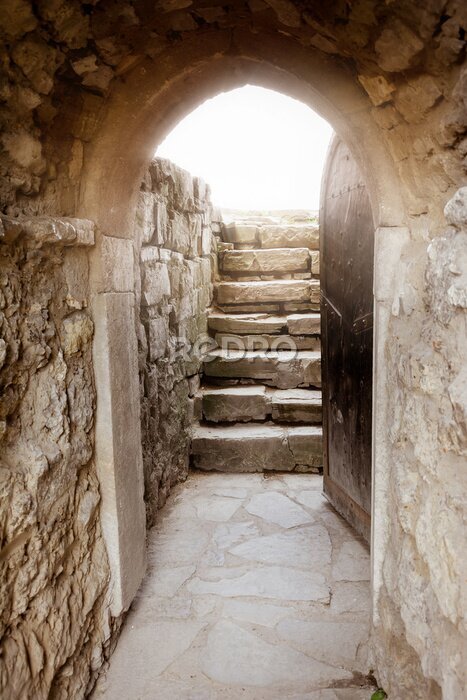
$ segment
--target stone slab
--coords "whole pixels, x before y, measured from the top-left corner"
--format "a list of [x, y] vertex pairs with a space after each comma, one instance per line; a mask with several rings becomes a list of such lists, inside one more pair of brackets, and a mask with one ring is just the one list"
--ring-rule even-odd
[[[312, 524], [305, 527], [291, 527], [287, 532], [279, 532], [250, 539], [233, 547], [228, 551], [233, 555], [250, 561], [268, 564], [290, 566], [296, 568], [322, 570], [330, 564], [332, 551], [331, 541], [327, 531], [321, 524]], [[271, 512], [276, 516], [275, 523], [282, 526], [282, 522], [277, 523], [279, 513], [286, 514], [287, 510], [281, 509], [280, 503], [276, 509]], [[273, 496], [282, 496], [282, 494], [269, 494]], [[313, 541], [313, 547], [309, 546]]]
[[222, 282], [215, 285], [216, 299], [218, 304], [272, 303], [287, 302], [294, 302], [319, 303], [319, 282], [315, 280], [274, 280], [270, 281], [236, 282]]
[[292, 453], [288, 448], [285, 431], [280, 427], [269, 425], [246, 424], [220, 427], [196, 426], [193, 432], [192, 451], [194, 466], [200, 469], [230, 472], [253, 472], [269, 470], [280, 470], [289, 471], [293, 469], [295, 465]]
[[221, 304], [217, 302], [215, 308], [227, 314], [254, 314], [258, 313], [263, 314], [278, 314], [280, 311], [280, 304], [261, 303], [251, 304]]
[[315, 225], [308, 225], [293, 224], [289, 225], [263, 225], [259, 231], [259, 237], [262, 248], [300, 248], [304, 247], [315, 250], [319, 249], [319, 227]]
[[328, 604], [330, 600], [330, 591], [323, 574], [316, 571], [308, 571], [291, 568], [275, 566], [268, 566], [264, 568], [254, 569], [234, 578], [226, 578], [215, 581], [209, 581], [195, 578], [187, 584], [188, 591], [196, 595], [215, 594], [226, 598], [245, 596], [255, 596], [261, 598], [296, 601], [313, 601]]
[[[254, 495], [245, 506], [245, 510], [251, 514], [259, 517], [285, 528], [291, 528], [313, 522], [313, 517], [300, 506], [283, 494], [275, 492], [271, 493], [262, 493]], [[251, 547], [256, 545], [247, 544], [247, 548], [251, 555]], [[236, 552], [240, 552], [237, 547]]]
[[357, 653], [360, 646], [366, 642], [369, 634], [368, 624], [352, 621], [348, 622], [341, 620], [336, 621], [324, 620], [317, 621], [288, 618], [280, 622], [277, 629], [279, 636], [284, 640], [291, 642], [303, 652], [320, 661], [325, 661], [331, 657], [341, 664], [359, 671], [366, 671], [366, 669], [357, 667]]
[[285, 352], [233, 351], [215, 350], [207, 354], [204, 366], [205, 376], [224, 378], [250, 378], [262, 381], [269, 385], [284, 389], [291, 389], [306, 386], [321, 387], [321, 357], [319, 352], [311, 351], [302, 351], [294, 353]]
[[277, 391], [273, 393], [271, 398], [272, 406], [272, 416], [274, 421], [281, 422], [321, 423], [322, 417], [322, 399], [321, 392], [296, 389], [294, 390]]
[[291, 335], [319, 335], [321, 330], [321, 318], [320, 314], [314, 313], [303, 313], [299, 314], [292, 314], [287, 317], [287, 329]]
[[323, 463], [322, 426], [295, 426], [288, 430], [289, 445], [294, 457], [295, 463], [300, 464], [321, 467]]
[[216, 333], [215, 340], [220, 348], [228, 350], [264, 350], [283, 351], [308, 350], [319, 351], [321, 348], [320, 338], [311, 336], [294, 336], [283, 334], [279, 335], [261, 334], [250, 335], [246, 334], [242, 335], [238, 335], [230, 333]]
[[258, 635], [246, 630], [230, 621], [221, 620], [209, 632], [207, 644], [201, 664], [204, 674], [214, 681], [227, 685], [242, 687], [241, 695], [246, 685], [261, 688], [257, 697], [273, 697], [264, 689], [273, 685], [279, 686], [290, 683], [290, 678], [299, 679], [300, 683], [318, 687], [324, 683], [352, 678], [349, 672], [315, 660], [288, 646], [266, 642]]
[[316, 298], [309, 302], [285, 302], [282, 307], [281, 311], [288, 314], [303, 313], [315, 312], [320, 311], [320, 299]]
[[215, 422], [237, 422], [255, 420], [264, 420], [270, 411], [269, 400], [264, 386], [252, 386], [250, 387], [231, 387], [215, 389], [203, 389], [202, 394], [202, 409], [204, 418], [208, 421]]
[[96, 416], [96, 437], [95, 456], [101, 496], [100, 512], [103, 533], [110, 565], [113, 595], [111, 611], [116, 618], [127, 610], [133, 599], [144, 575], [146, 563], [146, 517], [144, 499], [144, 484], [141, 442], [140, 393], [138, 378], [138, 352], [135, 326], [134, 293], [120, 293], [95, 294], [92, 308], [95, 327], [93, 346], [93, 361], [98, 397]]
[[322, 465], [322, 437], [321, 430], [312, 426], [296, 427], [280, 427], [271, 423], [259, 424], [252, 423], [223, 426], [198, 425], [193, 428], [191, 452], [194, 466], [202, 470], [226, 472], [293, 471], [297, 466], [303, 472], [308, 465], [310, 469]]
[[266, 313], [246, 314], [226, 314], [211, 312], [208, 317], [208, 325], [211, 330], [222, 333], [243, 334], [266, 333], [266, 334], [279, 333], [287, 326], [287, 318], [283, 316], [272, 316]]
[[252, 244], [257, 242], [258, 227], [254, 225], [239, 223], [234, 223], [236, 222], [222, 226], [222, 239], [226, 242], [241, 244]]
[[275, 249], [257, 249], [241, 251], [230, 251], [223, 253], [221, 261], [221, 268], [223, 272], [228, 273], [250, 274], [265, 273], [274, 273], [283, 274], [291, 272], [309, 271], [311, 261], [308, 249], [304, 248], [279, 248]]

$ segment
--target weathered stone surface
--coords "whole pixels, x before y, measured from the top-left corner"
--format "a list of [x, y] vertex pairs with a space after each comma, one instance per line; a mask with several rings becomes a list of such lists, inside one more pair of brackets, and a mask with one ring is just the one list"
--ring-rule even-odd
[[294, 353], [249, 351], [245, 352], [216, 350], [207, 354], [204, 365], [204, 371], [207, 376], [229, 378], [249, 378], [261, 380], [270, 385], [285, 389], [290, 389], [310, 385], [319, 387], [321, 383], [321, 367], [320, 352], [304, 351]]
[[224, 225], [222, 233], [224, 241], [236, 244], [254, 244], [257, 240], [258, 227], [254, 225], [237, 223]]
[[315, 467], [322, 464], [322, 433], [320, 429], [311, 427], [279, 427], [272, 424], [251, 424], [218, 427], [202, 426], [195, 426], [193, 430], [192, 447], [193, 463], [198, 469], [231, 472], [250, 472], [274, 470], [283, 471], [291, 471], [298, 467], [306, 471], [306, 466]]
[[232, 472], [240, 471], [251, 472], [275, 469], [288, 471], [295, 467], [292, 455], [287, 447], [285, 431], [277, 426], [248, 424], [244, 426], [231, 426], [219, 428], [204, 427], [195, 427], [193, 434], [192, 451], [195, 467], [202, 469]]
[[261, 303], [253, 304], [222, 304], [216, 303], [216, 309], [221, 311], [228, 315], [237, 313], [250, 315], [259, 313], [262, 314], [271, 314], [278, 315], [280, 312], [280, 304]]
[[309, 350], [320, 351], [320, 339], [316, 337], [306, 336], [293, 336], [284, 334], [278, 335], [267, 335], [263, 334], [249, 335], [236, 335], [229, 333], [216, 333], [215, 340], [219, 347], [226, 350], [263, 350], [282, 351]]
[[[350, 673], [316, 661], [297, 651], [276, 646], [262, 640], [256, 635], [231, 622], [225, 621], [218, 623], [210, 633], [205, 657], [202, 662], [203, 671], [210, 678], [218, 683], [266, 687], [276, 684], [284, 683], [291, 673], [300, 677], [305, 683], [311, 679], [324, 683], [339, 678], [351, 678]], [[236, 663], [231, 665], [229, 658], [231, 654], [235, 655]], [[251, 664], [253, 656], [256, 662]]]
[[199, 372], [204, 345], [200, 340], [207, 331], [207, 308], [211, 301], [211, 257], [198, 257], [206, 254], [211, 235], [209, 192], [187, 173], [165, 159], [154, 159], [144, 180], [135, 223], [136, 233], [135, 238], [139, 246], [140, 274], [136, 287], [141, 287], [140, 325], [138, 334], [141, 396], [143, 457], [145, 477], [145, 492], [148, 523], [153, 524], [158, 509], [163, 505], [172, 486], [187, 475], [191, 422], [201, 415], [201, 399], [193, 399], [196, 389], [192, 378]]
[[300, 224], [290, 225], [263, 225], [259, 231], [259, 237], [262, 248], [298, 248], [319, 249], [319, 227], [313, 225], [305, 226]]
[[[295, 506], [291, 501], [282, 494], [276, 493], [270, 493], [267, 499], [270, 504], [270, 509], [266, 510], [263, 502], [263, 508], [260, 513], [253, 513], [269, 522], [273, 522], [288, 531], [280, 532], [249, 539], [231, 548], [230, 553], [246, 560], [304, 569], [318, 569], [322, 570], [331, 563], [332, 546], [330, 537], [326, 529], [320, 524], [313, 524], [313, 515], [306, 519], [306, 513], [300, 518], [300, 512], [290, 509], [290, 503]], [[307, 545], [312, 539], [314, 544], [312, 550]], [[250, 504], [246, 508], [250, 513], [254, 507]], [[293, 523], [301, 524], [307, 527], [297, 527]], [[259, 510], [259, 503], [256, 501], [255, 508]], [[296, 522], [300, 520], [305, 522]]]
[[226, 421], [230, 422], [260, 420], [264, 420], [269, 412], [269, 400], [267, 396], [265, 387], [260, 386], [256, 387], [234, 387], [214, 389], [204, 389], [202, 392], [202, 409], [204, 418], [209, 421], [214, 422], [221, 422]]
[[57, 218], [53, 217], [31, 217], [13, 218], [1, 215], [0, 220], [0, 240], [9, 243], [19, 240], [23, 237], [27, 239], [27, 244], [36, 248], [52, 244], [63, 246], [93, 246], [95, 241], [95, 224], [89, 220], [66, 217]]
[[[282, 493], [267, 494], [263, 493], [254, 496], [245, 507], [248, 512], [278, 525], [286, 529], [313, 522], [312, 516]], [[240, 545], [240, 549], [236, 548], [237, 554], [243, 552], [252, 554], [255, 542], [250, 540], [247, 545]]]
[[321, 392], [296, 389], [294, 390], [276, 391], [272, 393], [271, 399], [272, 413], [273, 420], [277, 421], [309, 423], [320, 423], [322, 419], [322, 405]]
[[319, 283], [315, 280], [306, 281], [296, 280], [275, 280], [271, 281], [237, 282], [222, 282], [215, 285], [216, 297], [218, 304], [233, 304], [283, 302], [307, 302], [319, 300]]
[[188, 584], [188, 588], [194, 595], [200, 595], [212, 593], [223, 597], [256, 596], [262, 598], [297, 601], [314, 601], [322, 603], [328, 603], [330, 596], [329, 589], [322, 574], [318, 572], [312, 572], [277, 566], [273, 566], [250, 571], [236, 578], [222, 579], [218, 581], [206, 581], [195, 578]]
[[312, 250], [314, 251], [310, 251], [311, 259], [311, 271], [314, 277], [319, 277], [320, 273], [320, 252], [318, 251]]
[[209, 328], [215, 331], [223, 333], [240, 334], [267, 333], [279, 333], [286, 327], [287, 323], [286, 317], [276, 316], [271, 316], [265, 313], [247, 314], [222, 314], [211, 311], [208, 316], [208, 324]]
[[282, 249], [263, 249], [247, 251], [235, 251], [225, 252], [222, 256], [221, 268], [224, 273], [250, 273], [254, 274], [262, 272], [283, 274], [289, 272], [307, 271], [310, 270], [310, 256], [308, 250], [299, 248], [291, 249], [284, 248]]
[[315, 288], [316, 293], [313, 298], [311, 302], [287, 302], [283, 304], [282, 311], [288, 314], [294, 314], [298, 312], [302, 313], [315, 312], [320, 310], [319, 288]]
[[304, 313], [302, 314], [294, 314], [287, 316], [287, 328], [290, 334], [295, 335], [319, 335], [321, 328], [321, 318], [319, 314], [313, 313]]
[[303, 427], [298, 426], [293, 428], [288, 428], [289, 444], [291, 449], [296, 463], [305, 466], [323, 467], [322, 426], [316, 427], [311, 426]]
[[[75, 665], [75, 682], [83, 689], [93, 681], [92, 663], [100, 664], [104, 658], [105, 639], [115, 628], [115, 621], [109, 622], [108, 602], [110, 570], [101, 525], [100, 513], [102, 495], [96, 471], [94, 426], [96, 394], [91, 353], [96, 321], [90, 310], [89, 268], [86, 248], [69, 247], [67, 240], [54, 237], [61, 228], [40, 222], [8, 243], [0, 240], [0, 517], [2, 533], [0, 592], [1, 601], [0, 630], [1, 639], [0, 690], [1, 697], [40, 697], [46, 695], [68, 663]], [[83, 647], [83, 635], [89, 643]]]
[[[245, 58], [263, 75], [264, 62], [274, 58], [280, 88], [292, 66], [296, 96], [327, 101], [330, 119], [338, 125], [344, 117], [350, 142], [356, 144], [365, 177], [373, 179], [376, 224], [412, 226], [404, 248], [392, 256], [396, 273], [376, 311], [375, 335], [379, 366], [376, 374], [381, 400], [375, 401], [377, 473], [374, 577], [376, 617], [386, 625], [375, 630], [376, 670], [390, 696], [463, 696], [465, 631], [459, 614], [464, 541], [461, 504], [465, 494], [459, 479], [463, 433], [459, 388], [465, 345], [465, 308], [451, 301], [464, 299], [456, 284], [449, 297], [444, 285], [450, 278], [449, 235], [440, 235], [445, 201], [464, 179], [466, 126], [463, 3], [416, 3], [334, 4], [329, 8], [316, 0], [296, 5], [274, 2], [275, 11], [256, 1], [233, 7], [206, 31], [200, 28], [205, 8], [196, 0], [179, 12], [165, 12], [180, 5], [176, 0], [144, 6], [118, 3], [62, 3], [18, 1], [3, 3], [2, 31], [5, 36], [2, 87], [1, 209], [13, 217], [52, 211], [91, 211], [103, 233], [130, 236], [135, 175], [145, 153], [152, 153], [155, 133], [166, 132], [182, 112], [165, 109], [188, 91], [196, 103], [198, 65], [218, 64], [220, 90], [224, 68], [229, 79], [244, 75]], [[33, 673], [26, 651], [28, 634], [14, 644], [14, 670], [21, 669], [21, 692], [36, 697], [39, 691], [67, 697], [90, 690], [93, 641], [82, 627], [79, 651], [60, 639], [67, 660], [49, 654], [59, 665]], [[404, 99], [405, 120], [391, 99], [411, 81], [426, 74], [444, 95], [416, 124], [418, 105]], [[389, 101], [372, 110], [356, 76], [381, 76], [396, 87]], [[162, 185], [187, 209], [196, 205], [195, 193], [167, 169]], [[44, 331], [34, 336], [33, 368], [41, 352], [43, 362], [56, 354]], [[102, 576], [97, 555], [84, 576], [74, 569], [74, 581]], [[427, 256], [428, 240], [445, 237], [445, 248]], [[25, 432], [15, 445], [31, 444], [22, 416], [5, 430], [21, 425]], [[387, 269], [389, 260], [378, 257], [376, 284]], [[24, 387], [8, 381], [7, 403]], [[11, 667], [7, 665], [6, 696], [19, 694], [11, 684]], [[85, 75], [82, 64], [95, 58], [97, 70]], [[412, 561], [421, 561], [420, 579], [410, 575]], [[118, 80], [102, 80], [91, 73], [114, 74]], [[300, 28], [284, 25], [297, 22], [297, 6], [300, 10]], [[50, 630], [59, 628], [46, 612]], [[100, 657], [96, 650], [92, 664], [97, 669]], [[50, 595], [49, 578], [41, 590]], [[451, 398], [448, 388], [457, 378]], [[75, 539], [73, 553], [80, 560]], [[450, 319], [441, 320], [448, 307]], [[8, 349], [7, 368], [13, 363]], [[41, 301], [42, 313], [50, 305]], [[21, 619], [29, 620], [29, 607]]]

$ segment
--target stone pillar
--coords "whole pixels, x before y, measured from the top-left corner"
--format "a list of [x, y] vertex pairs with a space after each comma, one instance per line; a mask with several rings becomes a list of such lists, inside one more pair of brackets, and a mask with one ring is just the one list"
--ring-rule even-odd
[[132, 241], [101, 235], [97, 250], [91, 260], [91, 275], [93, 287], [92, 307], [95, 326], [93, 353], [97, 398], [96, 427], [96, 460], [102, 498], [101, 513], [102, 526], [110, 563], [112, 591], [111, 614], [117, 617], [130, 606], [145, 571], [145, 514], [141, 438], [137, 342], [135, 328], [135, 304]]

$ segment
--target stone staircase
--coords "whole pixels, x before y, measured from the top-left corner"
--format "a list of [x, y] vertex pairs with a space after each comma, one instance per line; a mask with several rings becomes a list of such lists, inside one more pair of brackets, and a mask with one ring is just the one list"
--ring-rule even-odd
[[208, 315], [208, 327], [217, 347], [206, 354], [203, 368], [204, 376], [196, 404], [196, 414], [200, 422], [194, 426], [192, 442], [192, 465], [199, 469], [233, 472], [282, 471], [317, 472], [322, 466], [321, 391], [319, 289], [319, 231], [317, 226], [309, 224], [280, 224], [269, 221], [243, 220], [223, 226], [217, 254], [218, 278], [214, 291], [215, 305]]

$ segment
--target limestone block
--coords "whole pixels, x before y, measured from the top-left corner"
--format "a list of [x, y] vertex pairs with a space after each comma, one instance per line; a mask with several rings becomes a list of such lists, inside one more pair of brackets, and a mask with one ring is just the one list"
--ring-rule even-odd
[[269, 412], [269, 400], [264, 386], [232, 387], [214, 389], [204, 389], [202, 393], [202, 408], [205, 419], [212, 422], [234, 422], [264, 420]]
[[271, 399], [272, 409], [272, 417], [274, 421], [313, 423], [320, 423], [322, 419], [322, 405], [321, 392], [306, 390], [296, 389], [294, 390], [276, 391], [272, 393]]
[[158, 245], [164, 245], [167, 239], [168, 233], [169, 219], [168, 221], [167, 204], [162, 198], [156, 198], [154, 206], [154, 242]]
[[269, 423], [261, 424], [248, 423], [229, 426], [197, 426], [193, 429], [192, 444], [193, 465], [200, 469], [227, 472], [252, 472], [276, 470], [281, 471], [291, 471], [297, 468], [301, 471], [312, 470], [322, 465], [322, 437], [321, 428], [310, 426], [284, 428]]
[[142, 296], [146, 306], [151, 306], [159, 303], [165, 297], [169, 297], [171, 292], [170, 283], [167, 264], [160, 262], [155, 262], [150, 268], [146, 268], [142, 286]]
[[286, 302], [283, 306], [283, 310], [287, 313], [294, 313], [298, 312], [302, 313], [306, 313], [320, 310], [320, 301], [318, 298], [317, 300], [308, 302]]
[[195, 466], [200, 469], [233, 472], [250, 472], [270, 470], [278, 470], [291, 471], [295, 465], [292, 453], [288, 449], [285, 430], [277, 426], [247, 424], [239, 426], [225, 426], [213, 428], [204, 426], [196, 428], [193, 434], [192, 445], [192, 452]]
[[249, 314], [223, 314], [214, 312], [210, 312], [208, 319], [209, 329], [223, 333], [240, 334], [269, 333], [279, 333], [287, 326], [287, 318], [283, 316], [272, 316], [265, 313]]
[[109, 236], [102, 236], [99, 244], [101, 255], [101, 268], [102, 280], [99, 286], [101, 291], [108, 292], [129, 292], [134, 290], [134, 272], [133, 241], [129, 239], [118, 238]]
[[203, 226], [201, 237], [201, 249], [200, 254], [204, 256], [209, 256], [213, 247], [212, 234], [210, 228], [207, 226]]
[[93, 306], [93, 316], [96, 325], [93, 352], [95, 376], [98, 397], [96, 419], [96, 462], [102, 499], [101, 508], [101, 521], [111, 570], [113, 591], [112, 602], [112, 615], [117, 616], [128, 608], [135, 595], [145, 571], [145, 515], [140, 423], [140, 392], [139, 388], [133, 293], [107, 293], [95, 295]]
[[259, 236], [262, 248], [306, 248], [318, 250], [319, 246], [319, 227], [315, 225], [307, 225], [291, 224], [289, 225], [263, 225], [259, 231]]
[[136, 210], [135, 223], [135, 227], [138, 241], [142, 245], [147, 244], [152, 241], [155, 228], [155, 197], [152, 192], [140, 191], [138, 197], [138, 202]]
[[216, 333], [215, 338], [218, 345], [223, 349], [240, 350], [263, 350], [284, 351], [307, 350], [320, 350], [320, 339], [308, 336], [301, 336], [258, 334], [251, 335], [245, 334], [240, 335], [228, 333]]
[[82, 309], [87, 306], [90, 295], [89, 284], [89, 261], [86, 249], [80, 248], [66, 248], [63, 260], [63, 269], [67, 290], [66, 303], [71, 308]]
[[314, 280], [309, 281], [291, 280], [274, 280], [276, 281], [244, 282], [220, 282], [215, 287], [218, 304], [232, 304], [286, 302], [308, 302], [319, 297], [319, 284]]
[[467, 227], [467, 185], [458, 190], [452, 198], [447, 203], [444, 210], [444, 214], [448, 223], [458, 228]]
[[81, 311], [77, 311], [64, 319], [62, 323], [62, 346], [65, 356], [71, 355], [86, 349], [93, 335], [94, 327], [93, 322], [88, 313]]
[[[194, 250], [195, 243], [193, 234], [196, 234], [196, 220], [192, 220], [190, 215], [174, 210], [168, 228], [167, 239], [165, 243], [165, 247], [171, 250], [176, 251], [184, 255], [188, 255]], [[199, 228], [199, 234], [202, 232]], [[200, 220], [199, 225], [200, 228]]]
[[227, 314], [254, 314], [258, 313], [277, 314], [280, 310], [280, 304], [274, 304], [261, 303], [253, 304], [220, 304], [217, 302], [215, 307]]
[[167, 346], [169, 332], [167, 319], [163, 318], [153, 318], [149, 320], [148, 332], [149, 354], [150, 361], [154, 361], [161, 357], [165, 354]]
[[308, 313], [306, 314], [294, 314], [287, 316], [287, 328], [290, 334], [295, 335], [316, 335], [320, 334], [321, 324], [321, 319], [320, 314]]
[[320, 353], [312, 351], [303, 351], [295, 353], [286, 352], [232, 351], [217, 350], [207, 353], [204, 364], [204, 371], [207, 376], [222, 378], [247, 378], [260, 380], [267, 384], [285, 389], [311, 385], [319, 387], [321, 384]]
[[222, 231], [223, 240], [227, 242], [243, 244], [254, 244], [257, 240], [258, 227], [254, 225], [235, 223], [224, 225]]
[[375, 49], [378, 56], [378, 61], [381, 68], [389, 73], [403, 71], [410, 67], [416, 56], [423, 50], [424, 46], [423, 42], [418, 35], [413, 32], [407, 25], [396, 19], [389, 25], [385, 26], [375, 43]]
[[290, 249], [279, 249], [263, 249], [247, 251], [241, 251], [237, 250], [224, 252], [222, 258], [221, 268], [224, 272], [231, 273], [250, 273], [267, 272], [284, 273], [298, 271], [306, 271], [310, 269], [310, 262], [309, 253], [306, 248]]
[[320, 252], [318, 251], [310, 251], [311, 259], [311, 271], [313, 275], [319, 277], [320, 273]]
[[64, 217], [58, 218], [42, 216], [15, 218], [0, 215], [0, 240], [10, 243], [21, 237], [25, 238], [27, 243], [37, 248], [47, 245], [54, 244], [65, 246], [93, 246], [95, 241], [95, 224], [89, 220]]
[[288, 442], [296, 463], [302, 465], [307, 465], [317, 467], [323, 466], [322, 428], [310, 426], [302, 427], [296, 427], [288, 430]]

